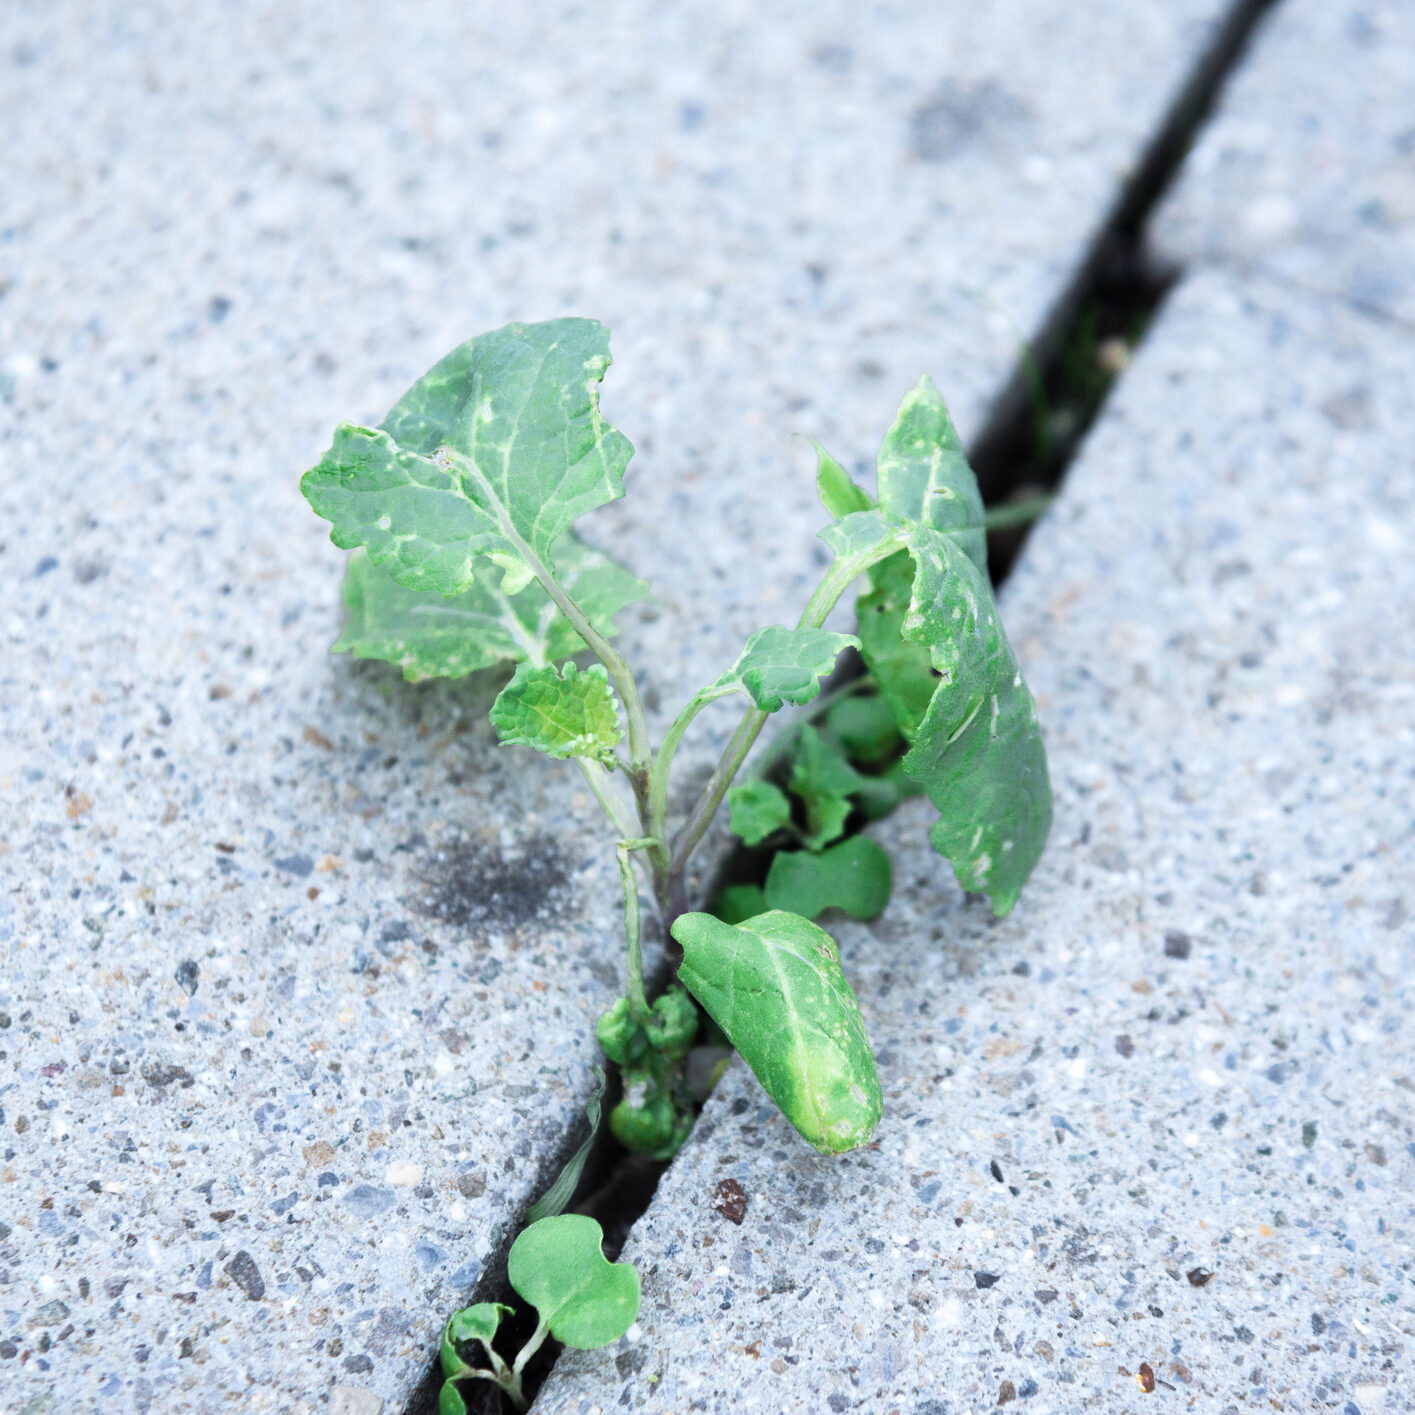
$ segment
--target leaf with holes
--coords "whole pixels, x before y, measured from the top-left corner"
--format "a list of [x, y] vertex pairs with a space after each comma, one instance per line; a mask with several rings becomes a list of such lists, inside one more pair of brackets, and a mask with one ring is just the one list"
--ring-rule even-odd
[[610, 361], [607, 330], [597, 321], [566, 318], [539, 324], [513, 324], [470, 340], [445, 357], [403, 396], [378, 428], [341, 424], [325, 457], [302, 478], [302, 490], [316, 512], [332, 523], [331, 539], [342, 547], [366, 546], [374, 564], [387, 564], [392, 580], [406, 588], [456, 595], [470, 590], [480, 558], [489, 556], [508, 573], [507, 594], [523, 589], [538, 568], [552, 564], [556, 542], [577, 517], [623, 495], [623, 474], [633, 448], [598, 412], [598, 386]]
[[882, 1114], [882, 1098], [873, 1056], [856, 1000], [843, 973], [835, 941], [819, 927], [795, 914], [774, 910], [733, 926], [704, 913], [683, 914], [670, 930], [685, 952], [678, 976], [716, 1022], [799, 1133], [821, 1153], [841, 1153], [867, 1143]]
[[812, 920], [828, 908], [839, 908], [855, 919], [870, 920], [878, 917], [888, 903], [892, 886], [892, 870], [887, 853], [874, 841], [857, 834], [817, 854], [807, 850], [776, 853], [768, 872], [764, 889], [766, 905], [769, 909], [787, 910]]
[[[585, 643], [536, 581], [512, 595], [505, 592], [505, 571], [487, 559], [474, 564], [472, 585], [461, 594], [447, 597], [435, 592], [407, 589], [392, 579], [387, 566], [377, 566], [361, 548], [351, 556], [344, 579], [345, 623], [332, 651], [396, 664], [410, 682], [435, 677], [457, 678], [502, 662], [548, 663], [585, 650]], [[617, 632], [614, 618], [626, 605], [647, 598], [648, 584], [567, 532], [555, 548], [557, 578], [607, 639]]]
[[527, 745], [554, 758], [587, 757], [610, 765], [623, 732], [605, 668], [596, 664], [582, 671], [572, 661], [559, 670], [553, 665], [522, 664], [492, 705], [490, 718], [503, 745]]
[[548, 1325], [552, 1336], [566, 1345], [583, 1350], [594, 1349], [618, 1340], [636, 1319], [640, 1301], [640, 1274], [628, 1263], [610, 1263], [602, 1253], [603, 1232], [595, 1220], [582, 1215], [564, 1214], [535, 1221], [518, 1236], [508, 1255], [508, 1277], [515, 1291], [537, 1308], [542, 1322]]
[[903, 765], [922, 787], [941, 814], [929, 833], [934, 848], [951, 861], [962, 888], [990, 895], [996, 915], [1008, 914], [1040, 856], [1051, 826], [1052, 800], [1045, 753], [1034, 704], [1004, 632], [986, 575], [950, 536], [919, 527], [908, 539], [916, 568], [914, 592], [902, 632], [907, 640], [926, 645], [940, 680]]

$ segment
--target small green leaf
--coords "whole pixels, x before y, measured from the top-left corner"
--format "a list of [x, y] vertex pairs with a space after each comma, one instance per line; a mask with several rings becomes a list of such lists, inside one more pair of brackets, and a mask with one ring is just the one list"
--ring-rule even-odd
[[730, 828], [746, 845], [756, 845], [789, 822], [791, 813], [789, 801], [783, 792], [772, 783], [761, 780], [750, 780], [729, 790], [728, 796]]
[[896, 525], [921, 525], [949, 534], [980, 570], [986, 573], [986, 543], [983, 505], [977, 484], [940, 393], [926, 374], [905, 397], [879, 451], [877, 462], [880, 506], [887, 520]]
[[838, 949], [829, 935], [799, 915], [773, 910], [733, 927], [706, 913], [686, 913], [673, 922], [672, 933], [685, 952], [678, 976], [719, 1025], [797, 1131], [821, 1153], [839, 1153], [867, 1143], [882, 1113], [882, 1098], [874, 1061], [858, 1006], [841, 968]]
[[879, 509], [870, 509], [849, 514], [831, 523], [819, 533], [819, 538], [827, 544], [837, 560], [847, 561], [868, 555], [882, 545], [898, 538], [898, 529], [886, 519]]
[[762, 886], [749, 883], [728, 886], [721, 891], [713, 911], [719, 919], [728, 924], [736, 924], [768, 910]]
[[764, 886], [767, 908], [786, 910], [812, 920], [828, 908], [839, 908], [855, 919], [868, 920], [878, 917], [888, 903], [892, 886], [892, 872], [888, 854], [875, 842], [858, 834], [818, 854], [809, 851], [781, 852], [775, 855]]
[[925, 646], [902, 638], [902, 629], [912, 596], [914, 576], [913, 562], [907, 551], [901, 551], [869, 569], [870, 590], [857, 598], [856, 610], [861, 642], [861, 653], [905, 739], [911, 741], [939, 683]]
[[1052, 803], [1045, 753], [1034, 705], [1005, 634], [985, 573], [946, 535], [920, 528], [910, 536], [909, 547], [917, 566], [914, 593], [902, 631], [907, 640], [926, 645], [941, 680], [903, 764], [941, 813], [929, 836], [935, 849], [950, 860], [962, 888], [990, 895], [997, 916], [1008, 914], [1041, 854], [1051, 825]]
[[565, 1165], [556, 1179], [539, 1200], [530, 1206], [527, 1216], [531, 1222], [562, 1213], [569, 1206], [598, 1133], [607, 1080], [604, 1071], [598, 1065], [591, 1065], [594, 1086], [584, 1105], [589, 1131], [583, 1143]]
[[859, 641], [853, 636], [812, 628], [785, 628], [773, 626], [753, 633], [735, 664], [705, 692], [715, 698], [738, 690], [747, 694], [759, 709], [772, 713], [788, 703], [799, 707], [817, 696], [820, 689], [819, 680], [833, 670], [837, 656], [847, 647], [858, 647]]
[[817, 442], [811, 439], [818, 455], [817, 487], [820, 498], [827, 511], [838, 519], [854, 512], [870, 510], [875, 504], [865, 491], [853, 482], [842, 466]]
[[458, 1348], [461, 1343], [477, 1341], [488, 1347], [494, 1339], [503, 1315], [513, 1315], [513, 1308], [497, 1303], [480, 1303], [452, 1314], [444, 1328], [440, 1349], [441, 1364], [444, 1375], [450, 1379], [467, 1371], [469, 1366]]
[[[450, 597], [402, 587], [360, 548], [350, 558], [344, 579], [345, 624], [333, 650], [399, 665], [410, 682], [433, 677], [461, 677], [501, 662], [549, 662], [584, 650], [584, 642], [535, 581], [515, 594], [505, 593], [506, 574], [488, 559], [473, 566], [473, 583], [464, 593]], [[648, 585], [567, 532], [555, 549], [555, 568], [558, 579], [606, 638], [617, 633], [614, 617], [628, 604], [648, 597]]]
[[852, 767], [839, 746], [810, 725], [804, 725], [798, 740], [789, 781], [790, 790], [803, 802], [806, 814], [806, 831], [803, 838], [809, 849], [819, 850], [842, 834], [852, 808], [850, 796], [864, 786], [868, 780]]
[[438, 1409], [439, 1415], [467, 1415], [467, 1409], [465, 1401], [453, 1380], [447, 1380], [442, 1386], [439, 1396]]
[[573, 756], [589, 757], [610, 764], [623, 732], [605, 668], [597, 664], [582, 671], [572, 661], [559, 670], [553, 665], [538, 667], [523, 663], [492, 705], [490, 717], [503, 745], [525, 745], [561, 759]]
[[471, 589], [479, 557], [495, 555], [514, 583], [528, 571], [527, 552], [549, 563], [556, 541], [577, 517], [623, 495], [623, 474], [633, 448], [598, 412], [598, 386], [610, 361], [607, 330], [595, 321], [565, 318], [539, 324], [513, 324], [472, 339], [451, 352], [403, 396], [376, 430], [344, 423], [336, 431], [332, 447], [301, 481], [302, 490], [316, 512], [332, 523], [331, 539], [343, 548], [365, 545], [375, 564], [388, 564], [392, 578], [403, 587], [455, 595]]
[[870, 766], [877, 766], [887, 761], [902, 744], [902, 738], [889, 705], [879, 693], [864, 693], [856, 692], [835, 703], [827, 714], [826, 726], [841, 742], [853, 762]]
[[540, 1220], [524, 1230], [512, 1246], [508, 1259], [508, 1275], [513, 1288], [536, 1308], [554, 1337], [568, 1346], [588, 1350], [606, 1345], [620, 1338], [637, 1317], [640, 1300], [640, 1274], [628, 1263], [610, 1263], [602, 1254], [602, 1231], [597, 1221], [582, 1215], [565, 1214]]

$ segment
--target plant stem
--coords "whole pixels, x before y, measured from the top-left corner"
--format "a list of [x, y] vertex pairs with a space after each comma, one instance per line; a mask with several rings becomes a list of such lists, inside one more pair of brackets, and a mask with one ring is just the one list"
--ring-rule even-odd
[[632, 1014], [641, 1022], [651, 1015], [644, 988], [640, 931], [640, 914], [636, 879], [627, 849], [622, 843], [616, 850], [623, 888], [626, 938], [626, 967], [627, 981], [626, 994]]
[[1024, 526], [1032, 523], [1044, 513], [1054, 500], [1054, 496], [1049, 494], [1039, 494], [989, 509], [985, 514], [984, 528], [988, 531]]
[[522, 1374], [528, 1362], [549, 1336], [550, 1330], [548, 1323], [541, 1319], [535, 1331], [517, 1355], [508, 1382], [498, 1382], [519, 1411], [525, 1412], [529, 1407], [529, 1403], [524, 1394], [522, 1386]]
[[[770, 714], [753, 706], [745, 712], [688, 820], [673, 838], [669, 878], [670, 899], [683, 898], [683, 877], [688, 859], [705, 832], [712, 818]], [[797, 628], [819, 628], [854, 580], [867, 568], [900, 548], [899, 540], [892, 536], [876, 545], [832, 563], [811, 597], [798, 622]]]
[[617, 834], [626, 837], [635, 835], [637, 827], [626, 811], [622, 802], [614, 800], [609, 783], [609, 774], [599, 763], [584, 757], [576, 757], [587, 782], [601, 807]]

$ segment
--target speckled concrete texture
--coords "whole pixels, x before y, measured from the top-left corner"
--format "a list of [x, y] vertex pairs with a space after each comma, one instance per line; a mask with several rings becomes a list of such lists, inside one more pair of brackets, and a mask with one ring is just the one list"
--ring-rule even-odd
[[1219, 113], [1200, 135], [1180, 181], [1154, 220], [1157, 245], [1163, 254], [1179, 261], [1223, 261], [1337, 295], [1353, 304], [1415, 325], [1415, 9], [1405, 0], [1363, 0], [1343, 5], [1324, 0], [1281, 0], [1256, 32], [1248, 61], [1230, 79]]
[[[1415, 971], [1415, 576], [1409, 551], [1415, 512], [1415, 340], [1271, 284], [1242, 289], [1210, 272], [1174, 294], [1009, 583], [1003, 607], [1047, 732], [1058, 810], [1050, 848], [1013, 915], [998, 922], [960, 893], [925, 844], [928, 809], [916, 801], [878, 829], [896, 856], [897, 895], [876, 925], [834, 923], [878, 1055], [887, 1108], [874, 1145], [847, 1158], [821, 1158], [796, 1137], [740, 1063], [731, 1070], [626, 1248], [646, 1277], [639, 1330], [613, 1350], [563, 1356], [535, 1408], [550, 1415], [616, 1410], [962, 1415], [1014, 1402], [1023, 1411], [1407, 1410], [1415, 1360], [1415, 1034], [1410, 987]], [[733, 1180], [748, 1197], [740, 1226], [723, 1214], [721, 1185]]]
[[753, 627], [794, 615], [822, 561], [804, 431], [850, 458], [870, 456], [904, 388], [931, 368], [969, 433], [1065, 285], [1163, 111], [1207, 44], [1223, 0], [1094, 7], [1011, 0], [985, 9], [854, 5], [8, 4], [0, 14], [4, 213], [0, 227], [0, 1014], [0, 1407], [38, 1410], [47, 1399], [137, 1411], [396, 1407], [425, 1364], [443, 1313], [475, 1287], [576, 1124], [594, 1015], [618, 984], [617, 888], [591, 808], [569, 772], [494, 748], [484, 686], [409, 688], [380, 667], [331, 660], [341, 559], [295, 489], [339, 418], [377, 420], [414, 377], [459, 340], [509, 319], [592, 313], [616, 334], [604, 409], [638, 445], [629, 503], [594, 518], [589, 534], [655, 580], [661, 602], [626, 625], [625, 644], [658, 711], [719, 670]]

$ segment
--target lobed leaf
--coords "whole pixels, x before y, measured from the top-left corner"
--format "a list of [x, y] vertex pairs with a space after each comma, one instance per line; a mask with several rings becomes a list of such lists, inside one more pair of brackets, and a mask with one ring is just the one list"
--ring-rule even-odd
[[[345, 623], [332, 651], [396, 664], [410, 682], [435, 677], [461, 677], [504, 661], [545, 663], [582, 651], [586, 645], [536, 581], [512, 595], [505, 590], [505, 572], [486, 558], [474, 564], [472, 585], [460, 595], [446, 597], [436, 592], [407, 589], [392, 579], [387, 566], [377, 566], [361, 548], [350, 557], [344, 580]], [[605, 637], [616, 634], [615, 616], [627, 605], [648, 597], [648, 584], [566, 532], [554, 550], [556, 576]]]
[[582, 671], [571, 661], [561, 671], [552, 665], [536, 666], [523, 662], [491, 707], [490, 718], [503, 745], [530, 746], [554, 758], [589, 757], [611, 765], [622, 734], [618, 711], [604, 667], [596, 664]]
[[777, 853], [769, 869], [764, 892], [767, 909], [785, 910], [812, 920], [828, 908], [839, 908], [855, 919], [868, 920], [878, 917], [888, 903], [892, 887], [892, 870], [888, 854], [874, 841], [857, 834], [817, 854], [808, 850]]
[[772, 783], [762, 780], [751, 780], [730, 789], [728, 793], [729, 817], [730, 828], [747, 846], [756, 845], [789, 822], [791, 814], [790, 804], [784, 793]]
[[377, 429], [341, 424], [326, 455], [302, 478], [302, 490], [316, 512], [332, 522], [331, 538], [342, 547], [366, 546], [375, 564], [387, 564], [394, 582], [411, 589], [461, 595], [472, 587], [479, 557], [493, 556], [512, 578], [508, 595], [530, 579], [528, 552], [548, 563], [559, 537], [577, 517], [623, 495], [623, 475], [633, 448], [598, 412], [598, 386], [610, 361], [607, 330], [596, 321], [566, 318], [539, 324], [513, 324], [470, 340], [445, 357], [401, 398]]
[[517, 1238], [508, 1255], [508, 1277], [514, 1289], [536, 1308], [554, 1337], [566, 1345], [586, 1351], [617, 1341], [637, 1317], [640, 1300], [640, 1276], [630, 1263], [610, 1263], [602, 1253], [603, 1232], [595, 1220], [584, 1215], [564, 1214], [542, 1219], [530, 1225]]
[[803, 726], [793, 762], [789, 783], [791, 791], [802, 801], [806, 814], [805, 844], [812, 850], [819, 850], [842, 833], [852, 808], [850, 797], [867, 784], [868, 779], [854, 769], [838, 745], [809, 724]]
[[839, 1153], [867, 1143], [882, 1114], [882, 1099], [875, 1064], [858, 1006], [841, 968], [838, 949], [829, 935], [799, 915], [774, 910], [732, 926], [704, 913], [683, 914], [670, 930], [685, 952], [678, 976], [719, 1026], [799, 1133], [821, 1153]]
[[774, 712], [787, 703], [800, 707], [819, 694], [821, 679], [833, 670], [837, 656], [847, 647], [858, 647], [860, 641], [854, 636], [812, 628], [786, 628], [774, 626], [757, 631], [750, 638], [736, 662], [706, 692], [715, 697], [741, 690], [763, 711]]

